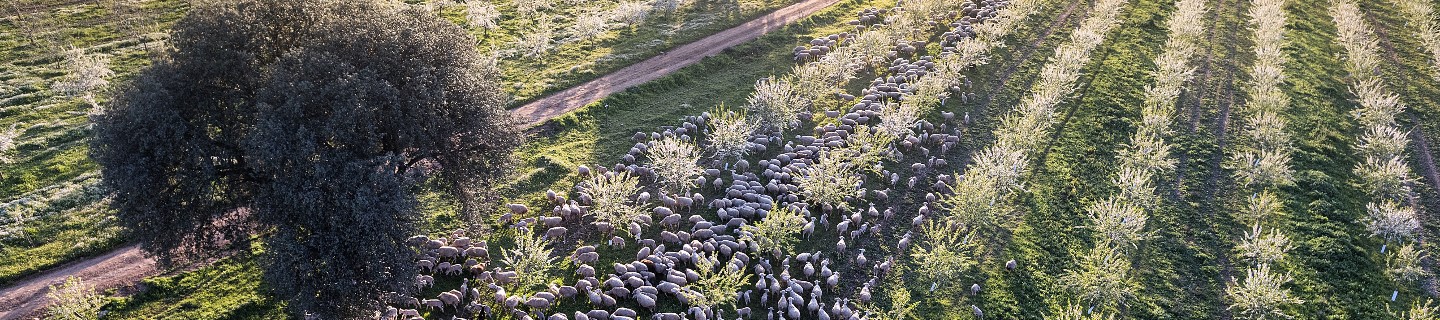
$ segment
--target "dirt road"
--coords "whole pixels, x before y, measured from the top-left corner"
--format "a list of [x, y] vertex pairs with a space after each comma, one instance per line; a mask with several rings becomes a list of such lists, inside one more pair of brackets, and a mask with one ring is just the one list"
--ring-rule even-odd
[[46, 296], [50, 285], [63, 282], [67, 277], [76, 276], [100, 290], [131, 285], [140, 279], [159, 273], [153, 260], [146, 258], [136, 244], [112, 251], [104, 255], [70, 263], [62, 267], [27, 278], [10, 287], [0, 289], [0, 318], [5, 320], [39, 316], [38, 312], [49, 302]]
[[[624, 89], [653, 80], [695, 63], [706, 57], [717, 54], [730, 47], [746, 42], [817, 12], [840, 0], [806, 0], [699, 40], [569, 89], [545, 97], [511, 111], [529, 126], [538, 124], [553, 117], [561, 115]], [[30, 277], [12, 286], [0, 290], [0, 320], [16, 319], [38, 316], [38, 311], [50, 301], [45, 297], [50, 285], [62, 282], [69, 276], [77, 276], [101, 290], [129, 285], [145, 277], [160, 274], [153, 261], [144, 257], [138, 246], [131, 245], [103, 255], [71, 263], [63, 267]]]
[[542, 98], [513, 110], [513, 114], [528, 126], [532, 126], [599, 100], [609, 95], [658, 78], [695, 63], [706, 57], [720, 53], [725, 49], [757, 38], [762, 35], [815, 13], [840, 0], [805, 0], [799, 3], [785, 7], [740, 25], [709, 36], [695, 42], [678, 47], [644, 61], [629, 66], [569, 89]]

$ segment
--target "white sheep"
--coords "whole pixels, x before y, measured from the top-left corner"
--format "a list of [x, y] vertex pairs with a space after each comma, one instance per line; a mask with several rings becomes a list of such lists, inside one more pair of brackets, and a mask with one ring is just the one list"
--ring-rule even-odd
[[438, 299], [423, 299], [421, 304], [433, 310], [443, 310], [445, 307], [445, 303]]
[[457, 247], [449, 246], [442, 246], [436, 249], [437, 255], [442, 258], [453, 258], [459, 256], [461, 251]]

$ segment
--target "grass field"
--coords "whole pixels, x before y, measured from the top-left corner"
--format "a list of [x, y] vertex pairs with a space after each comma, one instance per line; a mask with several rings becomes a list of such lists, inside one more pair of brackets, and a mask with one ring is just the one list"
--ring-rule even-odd
[[[1116, 154], [1138, 125], [1142, 103], [1175, 3], [1169, 0], [1131, 0], [1121, 13], [1121, 22], [1084, 65], [1077, 90], [1058, 106], [1059, 116], [1022, 178], [1024, 188], [1011, 203], [1021, 218], [1001, 246], [987, 249], [957, 285], [984, 284], [979, 294], [930, 295], [915, 260], [892, 245], [913, 228], [902, 222], [915, 217], [926, 190], [898, 191], [896, 224], [838, 254], [830, 252], [842, 235], [824, 228], [786, 252], [826, 251], [842, 274], [859, 274], [828, 290], [825, 304], [857, 295], [871, 268], [847, 261], [861, 247], [873, 261], [896, 257], [896, 270], [875, 280], [873, 309], [888, 313], [915, 304], [906, 319], [971, 319], [972, 307], [984, 309], [986, 319], [1043, 319], [1060, 313], [1078, 300], [1062, 278], [1097, 240], [1084, 230], [1087, 206], [1115, 192]], [[1285, 94], [1293, 102], [1284, 117], [1293, 140], [1295, 184], [1279, 189], [1286, 214], [1279, 229], [1295, 241], [1295, 248], [1275, 267], [1295, 279], [1282, 287], [1303, 302], [1278, 309], [1298, 319], [1390, 319], [1391, 312], [1434, 297], [1421, 286], [1396, 284], [1386, 276], [1387, 260], [1365, 225], [1367, 195], [1353, 169], [1361, 161], [1354, 151], [1360, 127], [1349, 114], [1356, 106], [1328, 2], [1287, 2]], [[1118, 308], [1098, 310], [1136, 319], [1228, 319], [1238, 317], [1226, 289], [1246, 271], [1235, 249], [1248, 227], [1231, 215], [1247, 201], [1225, 163], [1234, 151], [1254, 57], [1246, 0], [1216, 0], [1207, 2], [1209, 37], [1202, 42], [1195, 76], [1179, 99], [1171, 141], [1179, 168], [1156, 181], [1162, 200], [1149, 219], [1150, 236], [1128, 255], [1135, 294]], [[633, 134], [681, 124], [686, 116], [744, 106], [758, 78], [788, 73], [795, 64], [791, 49], [816, 37], [855, 29], [846, 23], [864, 8], [896, 6], [891, 0], [845, 0], [813, 16], [671, 74], [544, 123], [514, 155], [518, 168], [498, 190], [507, 203], [527, 203], [535, 214], [548, 215], [547, 189], [568, 194], [582, 178], [575, 168], [613, 165], [634, 145]], [[0, 37], [1, 52], [0, 127], [25, 123], [14, 163], [1, 165], [0, 199], [36, 217], [0, 243], [0, 283], [119, 245], [125, 237], [87, 186], [95, 184], [94, 165], [85, 157], [85, 104], [49, 94], [47, 81], [62, 74], [57, 58], [12, 32]], [[790, 1], [726, 2], [692, 2], [693, 9], [654, 15], [646, 25], [614, 30], [594, 40], [562, 45], [543, 57], [501, 60], [505, 83], [518, 104], [573, 85], [783, 5]], [[991, 62], [965, 72], [980, 99], [950, 102], [922, 118], [940, 124], [939, 110], [968, 115], [975, 123], [964, 127], [958, 148], [932, 155], [951, 162], [950, 174], [963, 173], [974, 152], [994, 143], [998, 119], [1029, 94], [1057, 48], [1068, 39], [1094, 1], [1050, 0], [992, 55]], [[143, 294], [114, 300], [107, 308], [115, 318], [218, 319], [265, 319], [283, 317], [283, 305], [265, 293], [254, 256], [243, 253], [194, 270], [145, 280]], [[1362, 3], [1390, 63], [1378, 70], [1409, 109], [1399, 122], [1414, 137], [1428, 140], [1432, 159], [1440, 133], [1440, 85], [1415, 34], [1390, 2]], [[175, 2], [153, 1], [132, 9], [134, 16], [162, 22], [161, 27], [143, 27], [145, 36], [122, 36], [108, 8], [80, 5], [53, 10], [46, 19], [90, 26], [51, 36], [113, 55], [118, 82], [146, 63], [147, 55], [138, 47], [186, 8]], [[1413, 186], [1420, 200], [1423, 238], [1434, 239], [1440, 200], [1418, 143], [1411, 143], [1409, 165], [1419, 178]], [[424, 195], [427, 233], [440, 234], [467, 227], [453, 212], [453, 202], [437, 192]], [[475, 30], [484, 52], [487, 44], [507, 42], [528, 27], [515, 19], [491, 31]], [[518, 232], [497, 223], [486, 225], [491, 253], [513, 245]], [[561, 285], [575, 283], [575, 263], [562, 258], [547, 269], [546, 282]], [[631, 261], [637, 249], [633, 243], [622, 250], [601, 245], [598, 268]], [[567, 256], [576, 246], [600, 244], [596, 234], [582, 233], [554, 245], [554, 256]], [[459, 277], [441, 277], [439, 285], [420, 294], [426, 299], [459, 284]], [[565, 313], [592, 309], [582, 296], [550, 310]], [[883, 73], [866, 72], [844, 87], [852, 94]], [[684, 312], [685, 306], [665, 298], [654, 312]], [[917, 157], [883, 163], [887, 170], [905, 171]], [[812, 133], [816, 122], [784, 133], [786, 140]], [[10, 18], [0, 31], [20, 30], [26, 22]], [[459, 7], [441, 13], [458, 22], [465, 18]], [[713, 209], [682, 212], [717, 219]], [[582, 8], [559, 6], [553, 10], [575, 15]], [[1020, 267], [1009, 271], [1002, 262], [1014, 259]], [[866, 180], [866, 188], [884, 188], [879, 181]], [[513, 4], [496, 2], [507, 16]], [[633, 300], [618, 305], [640, 310]], [[937, 51], [933, 42], [921, 54]], [[658, 238], [658, 229], [641, 237]]]
[[[188, 11], [189, 1], [167, 0], [101, 1], [92, 2], [28, 1], [0, 8], [5, 17], [0, 23], [0, 132], [15, 125], [19, 133], [15, 149], [4, 152], [12, 161], [0, 163], [0, 200], [7, 216], [0, 219], [4, 226], [25, 232], [4, 235], [0, 243], [0, 284], [79, 258], [102, 253], [126, 241], [122, 232], [107, 218], [105, 206], [93, 200], [48, 202], [87, 196], [70, 194], [98, 183], [97, 168], [87, 155], [89, 105], [77, 98], [55, 94], [50, 86], [67, 73], [63, 50], [76, 47], [88, 53], [108, 56], [115, 74], [110, 83], [122, 83], [150, 61], [150, 49], [160, 44], [169, 25]], [[501, 60], [502, 82], [518, 102], [573, 85], [745, 21], [789, 4], [793, 1], [706, 1], [689, 3], [672, 12], [657, 12], [640, 24], [618, 27], [591, 40], [564, 42], [546, 54], [533, 57], [518, 57]], [[501, 17], [496, 30], [467, 26], [478, 38], [481, 51], [508, 46], [517, 35], [527, 32], [512, 3], [497, 2]], [[557, 16], [557, 28], [566, 27], [568, 16], [580, 12], [579, 3], [560, 2], [546, 14]], [[463, 5], [450, 5], [438, 13], [466, 26]], [[617, 5], [608, 1], [584, 5]]]

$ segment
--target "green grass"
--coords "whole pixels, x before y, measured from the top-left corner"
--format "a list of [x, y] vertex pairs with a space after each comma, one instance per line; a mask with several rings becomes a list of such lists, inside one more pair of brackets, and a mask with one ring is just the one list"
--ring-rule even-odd
[[105, 318], [112, 319], [276, 319], [287, 318], [282, 303], [267, 295], [261, 277], [261, 270], [250, 255], [242, 254], [220, 260], [211, 265], [174, 276], [147, 278], [138, 286], [142, 292], [134, 296], [117, 299], [104, 308], [110, 312]]
[[[513, 108], [547, 94], [568, 88], [654, 56], [672, 48], [729, 28], [798, 1], [794, 0], [702, 0], [693, 2], [672, 13], [654, 12], [645, 23], [633, 26], [622, 26], [596, 38], [577, 42], [565, 42], [543, 55], [536, 57], [515, 57], [502, 59], [499, 64], [505, 90], [514, 95]], [[506, 20], [495, 30], [471, 30], [482, 42], [482, 52], [503, 48], [534, 25], [533, 19], [519, 18], [511, 1], [495, 1]], [[569, 23], [569, 17], [593, 7], [586, 5], [567, 6], [563, 1], [557, 1], [560, 5], [551, 10], [567, 15], [560, 22], [561, 27]], [[448, 16], [463, 19], [463, 13], [459, 7], [446, 12]], [[603, 2], [594, 8], [612, 9], [619, 2]]]
[[[0, 21], [0, 111], [0, 131], [18, 123], [21, 132], [9, 163], [0, 163], [0, 201], [10, 202], [39, 190], [98, 172], [98, 167], [88, 158], [88, 104], [51, 92], [50, 85], [66, 74], [62, 51], [72, 47], [109, 55], [116, 75], [110, 82], [117, 86], [149, 64], [150, 55], [144, 46], [164, 38], [163, 33], [190, 8], [187, 1], [148, 0], [119, 5], [120, 1], [70, 2], [33, 0], [18, 4], [26, 13], [16, 18], [8, 5], [0, 9], [8, 17]], [[643, 24], [619, 28], [600, 38], [562, 45], [543, 57], [505, 60], [500, 64], [505, 85], [523, 99], [572, 85], [655, 55], [675, 45], [693, 41], [791, 3], [793, 0], [756, 0], [734, 1], [699, 1], [668, 14], [655, 13]], [[33, 229], [33, 237], [0, 240], [0, 284], [79, 258], [101, 253], [126, 241], [101, 203], [85, 203], [46, 211], [55, 214], [25, 223], [25, 229]], [[515, 18], [513, 5], [501, 1], [502, 26], [494, 31], [475, 30], [481, 49], [508, 44], [528, 23]], [[437, 215], [430, 228], [454, 229], [461, 224], [453, 215]], [[443, 16], [464, 24], [462, 7], [456, 6], [442, 12]], [[574, 14], [581, 9], [561, 2], [552, 12]], [[428, 207], [443, 206], [448, 202], [427, 202]], [[91, 185], [99, 179], [82, 179]]]

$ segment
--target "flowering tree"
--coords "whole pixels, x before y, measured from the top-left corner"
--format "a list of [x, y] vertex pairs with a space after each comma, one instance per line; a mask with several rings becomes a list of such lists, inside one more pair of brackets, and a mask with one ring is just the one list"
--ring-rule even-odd
[[746, 114], [729, 111], [725, 111], [717, 108], [711, 112], [711, 118], [707, 119], [710, 128], [708, 137], [709, 143], [708, 149], [715, 156], [723, 160], [731, 158], [739, 159], [748, 154], [752, 144], [749, 139], [756, 130], [756, 125], [748, 120]]
[[55, 303], [46, 309], [46, 318], [51, 319], [74, 320], [86, 320], [99, 319], [100, 308], [106, 304], [106, 298], [97, 292], [93, 286], [85, 283], [80, 279], [72, 276], [65, 279], [64, 283], [50, 286], [47, 297]]
[[762, 253], [769, 252], [782, 251], [793, 247], [797, 239], [795, 235], [806, 222], [800, 213], [787, 206], [771, 210], [765, 218], [756, 223], [742, 226], [742, 240], [755, 242]]
[[1289, 291], [1281, 286], [1291, 281], [1291, 276], [1272, 272], [1268, 264], [1259, 264], [1258, 266], [1248, 269], [1243, 280], [1232, 279], [1227, 289], [1231, 302], [1227, 310], [1232, 310], [1236, 315], [1250, 319], [1268, 319], [1272, 317], [1292, 318], [1283, 312], [1282, 308], [1286, 305], [1303, 303], [1303, 301], [1289, 295]]
[[[639, 180], [625, 172], [607, 172], [600, 174], [596, 174], [579, 186], [580, 192], [590, 197], [591, 203], [588, 212], [594, 215], [598, 221], [608, 223], [613, 226], [622, 226], [634, 220], [640, 215], [644, 214], [643, 210], [632, 202], [631, 198], [639, 189]], [[623, 232], [628, 232], [623, 228], [619, 228]]]
[[649, 161], [649, 165], [656, 175], [657, 181], [665, 191], [675, 194], [686, 194], [694, 185], [693, 178], [701, 173], [704, 169], [698, 164], [700, 157], [700, 152], [692, 144], [673, 137], [667, 137], [652, 143], [644, 152]]

